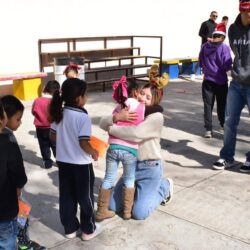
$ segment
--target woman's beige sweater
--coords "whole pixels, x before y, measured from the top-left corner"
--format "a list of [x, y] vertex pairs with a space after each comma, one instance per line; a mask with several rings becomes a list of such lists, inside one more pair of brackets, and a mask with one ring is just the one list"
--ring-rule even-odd
[[139, 143], [138, 154], [138, 161], [149, 160], [157, 160], [161, 159], [161, 151], [160, 140], [164, 119], [162, 113], [157, 112], [146, 117], [146, 119], [140, 124], [136, 126], [117, 126], [113, 124], [113, 116], [108, 116], [101, 119], [100, 126], [103, 129], [107, 131], [112, 135], [122, 139]]

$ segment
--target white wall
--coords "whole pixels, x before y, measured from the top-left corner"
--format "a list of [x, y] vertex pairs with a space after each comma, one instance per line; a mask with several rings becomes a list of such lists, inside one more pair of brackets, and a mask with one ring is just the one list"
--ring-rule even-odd
[[42, 38], [48, 38], [98, 36], [127, 35], [162, 35], [164, 40], [163, 57], [168, 58], [188, 56], [194, 56], [198, 54], [200, 43], [198, 32], [201, 22], [209, 18], [209, 14], [213, 9], [219, 12], [218, 22], [225, 15], [229, 16], [230, 22], [233, 22], [238, 12], [238, 0], [180, 0], [176, 1], [162, 0], [77, 0], [9, 0], [7, 1], [1, 1], [0, 14], [1, 31], [0, 54], [0, 74], [37, 71], [39, 70], [37, 41]]

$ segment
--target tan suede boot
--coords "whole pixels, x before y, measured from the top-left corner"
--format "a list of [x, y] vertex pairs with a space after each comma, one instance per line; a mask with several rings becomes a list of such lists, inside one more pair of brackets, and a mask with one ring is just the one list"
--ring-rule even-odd
[[132, 215], [132, 213], [131, 215], [134, 199], [135, 188], [129, 188], [123, 187], [122, 191], [123, 203], [123, 218], [126, 220], [130, 219]]
[[97, 222], [103, 221], [105, 219], [111, 218], [115, 216], [115, 212], [109, 210], [109, 205], [110, 197], [112, 190], [113, 189], [104, 189], [100, 188], [99, 190], [98, 203], [98, 207], [95, 218]]

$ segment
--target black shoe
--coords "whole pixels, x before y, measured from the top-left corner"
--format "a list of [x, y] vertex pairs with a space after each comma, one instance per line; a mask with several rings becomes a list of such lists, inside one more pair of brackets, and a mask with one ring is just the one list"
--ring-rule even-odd
[[19, 250], [47, 250], [47, 248], [43, 246], [42, 246], [36, 242], [31, 240], [28, 242], [26, 243], [28, 244], [22, 244], [21, 246], [21, 244], [18, 246]]
[[250, 162], [248, 161], [247, 161], [240, 167], [239, 171], [242, 172], [246, 173], [250, 173]]
[[48, 169], [52, 168], [53, 162], [52, 160], [48, 161], [43, 161], [43, 166], [42, 164], [43, 168]]
[[224, 159], [220, 158], [218, 161], [213, 164], [213, 169], [218, 170], [224, 170], [224, 169], [232, 167], [234, 165], [234, 161], [227, 161]]

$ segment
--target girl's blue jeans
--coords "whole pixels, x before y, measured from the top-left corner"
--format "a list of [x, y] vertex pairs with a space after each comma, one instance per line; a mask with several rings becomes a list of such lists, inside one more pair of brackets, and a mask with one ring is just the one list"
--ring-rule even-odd
[[16, 248], [17, 232], [18, 234], [17, 224], [17, 220], [15, 219], [11, 220], [5, 221], [0, 221], [0, 250], [8, 250], [6, 249], [13, 250], [11, 249], [15, 250]]
[[121, 162], [123, 166], [123, 170], [122, 181], [125, 187], [130, 188], [134, 187], [135, 177], [135, 171], [137, 160], [136, 156], [125, 150], [119, 149], [115, 149], [110, 150], [110, 148], [107, 152], [106, 159], [106, 170], [104, 179], [101, 187], [104, 189], [109, 189], [113, 187], [115, 183], [117, 177], [119, 164]]
[[[139, 220], [143, 220], [147, 218], [160, 204], [165, 198], [169, 196], [169, 181], [163, 178], [162, 164], [161, 160], [149, 160], [147, 161], [138, 161], [136, 168], [136, 182], [135, 180], [136, 190], [135, 197], [132, 212], [133, 218]], [[123, 210], [122, 199], [122, 180], [120, 179], [116, 185], [112, 194], [110, 201], [110, 209], [118, 213], [119, 213]]]
[[[248, 110], [250, 110], [250, 86], [244, 86], [233, 80], [230, 85], [228, 92], [226, 108], [226, 112], [224, 128], [224, 145], [220, 152], [220, 157], [228, 161], [233, 161], [234, 159], [236, 142], [237, 134], [237, 129], [240, 119], [242, 109], [246, 106], [248, 107]], [[250, 150], [246, 155], [247, 160], [250, 161]]]

